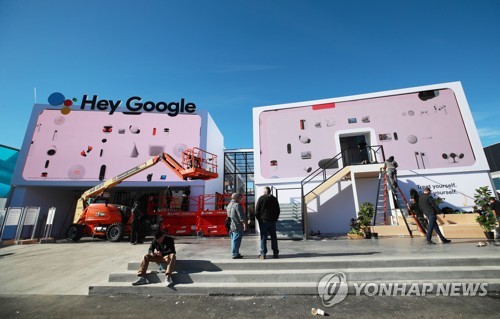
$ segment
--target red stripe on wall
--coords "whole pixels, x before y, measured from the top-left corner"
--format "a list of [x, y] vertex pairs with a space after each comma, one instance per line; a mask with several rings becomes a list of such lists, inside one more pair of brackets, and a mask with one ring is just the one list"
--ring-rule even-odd
[[335, 108], [335, 103], [327, 103], [323, 104], [313, 105], [312, 108], [314, 110], [319, 110], [331, 108]]

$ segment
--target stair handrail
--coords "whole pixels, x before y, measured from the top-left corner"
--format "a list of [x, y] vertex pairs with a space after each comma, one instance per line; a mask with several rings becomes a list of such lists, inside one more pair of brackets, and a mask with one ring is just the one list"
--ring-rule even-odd
[[[307, 238], [306, 231], [306, 225], [307, 221], [306, 216], [306, 206], [305, 201], [304, 186], [315, 178], [322, 173], [323, 175], [323, 182], [325, 182], [327, 178], [327, 174], [326, 170], [332, 165], [337, 162], [341, 159], [343, 159], [342, 164], [343, 166], [333, 173], [328, 178], [332, 177], [339, 172], [346, 166], [346, 159], [349, 154], [349, 151], [354, 149], [358, 151], [361, 149], [357, 148], [348, 148], [343, 150], [328, 161], [327, 162], [304, 178], [301, 182], [301, 192], [302, 212], [303, 228], [304, 238]], [[369, 158], [372, 158], [371, 163], [378, 163], [377, 154], [380, 154], [382, 162], [385, 162], [385, 155], [384, 150], [382, 145], [367, 145], [366, 148], [369, 152]]]
[[[301, 181], [301, 187], [302, 187], [313, 180], [322, 173], [324, 182], [327, 178], [327, 174], [326, 170], [331, 166], [338, 162], [342, 158], [342, 166], [336, 172], [331, 174], [328, 178], [334, 175], [339, 171], [346, 166], [355, 165], [363, 165], [360, 163], [354, 163], [350, 162], [349, 157], [350, 152], [357, 151], [359, 152], [359, 148], [348, 148], [343, 150], [328, 161], [321, 167], [312, 172]], [[380, 154], [382, 162], [386, 161], [384, 151], [382, 145], [374, 145], [372, 146], [366, 146], [366, 148], [370, 150], [369, 154], [373, 154], [372, 159], [373, 159], [372, 163], [378, 163], [377, 158], [377, 154]]]
[[298, 187], [283, 188], [279, 188], [272, 186], [271, 188], [271, 192], [279, 201], [279, 191], [282, 190], [299, 190], [302, 188]]
[[323, 165], [323, 167], [320, 167], [314, 171], [304, 178], [301, 182], [301, 186], [303, 189], [303, 186], [310, 182], [319, 175], [323, 173], [323, 182], [327, 179], [326, 175], [327, 176], [326, 172], [327, 168], [323, 168], [325, 167], [329, 167], [337, 162], [342, 158], [346, 151], [347, 150], [344, 150], [339, 153], [333, 157]]

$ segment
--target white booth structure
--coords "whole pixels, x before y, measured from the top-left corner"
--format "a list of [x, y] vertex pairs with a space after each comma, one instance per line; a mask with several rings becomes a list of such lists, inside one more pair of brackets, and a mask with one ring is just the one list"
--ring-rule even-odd
[[[72, 223], [76, 200], [83, 192], [107, 179], [118, 175], [150, 159], [165, 152], [180, 162], [183, 150], [190, 148], [198, 148], [216, 155], [219, 161], [224, 161], [224, 143], [223, 136], [208, 112], [201, 110], [188, 114], [182, 113], [172, 116], [164, 113], [152, 112], [133, 113], [119, 108], [113, 114], [96, 110], [85, 110], [76, 105], [72, 106], [70, 112], [50, 105], [35, 104], [32, 113], [17, 165], [12, 179], [13, 191], [10, 202], [12, 207], [35, 206], [40, 207], [41, 215], [46, 215], [51, 207], [57, 207], [52, 230], [55, 236], [64, 236], [67, 226]], [[131, 177], [113, 189], [115, 192], [160, 191], [169, 186], [180, 188], [190, 186], [191, 196], [222, 192], [222, 173], [218, 178], [210, 180], [182, 180], [167, 167], [161, 163]], [[223, 163], [217, 163], [221, 170]]]
[[[426, 86], [345, 97], [267, 106], [254, 108], [253, 115], [256, 195], [260, 194], [264, 186], [272, 187], [281, 204], [296, 207], [295, 216], [302, 218], [305, 233], [339, 234], [348, 232], [351, 218], [355, 218], [362, 202], [376, 203], [380, 169], [385, 158], [393, 155], [398, 163], [398, 181], [402, 191], [408, 195], [411, 188], [421, 191], [427, 186], [431, 188], [434, 196], [443, 198], [443, 205], [461, 211], [472, 211], [474, 190], [484, 185], [493, 190], [488, 164], [460, 81]], [[329, 160], [336, 157], [335, 163], [326, 165]]]

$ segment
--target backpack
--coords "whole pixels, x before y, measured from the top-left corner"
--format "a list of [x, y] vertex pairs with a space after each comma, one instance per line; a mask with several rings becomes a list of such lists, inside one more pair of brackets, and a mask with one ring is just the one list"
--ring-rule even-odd
[[231, 219], [228, 215], [225, 220], [224, 225], [227, 231], [229, 232], [231, 227]]

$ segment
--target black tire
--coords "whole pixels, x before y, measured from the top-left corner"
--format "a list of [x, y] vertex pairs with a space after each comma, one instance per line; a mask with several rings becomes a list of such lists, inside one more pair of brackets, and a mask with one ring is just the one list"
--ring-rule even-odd
[[121, 241], [125, 233], [125, 228], [124, 224], [120, 223], [115, 223], [108, 227], [106, 234], [107, 239], [111, 242], [117, 242]]
[[75, 242], [79, 241], [82, 238], [83, 234], [83, 226], [79, 224], [72, 224], [68, 229], [66, 235], [67, 235], [67, 239], [72, 241]]

